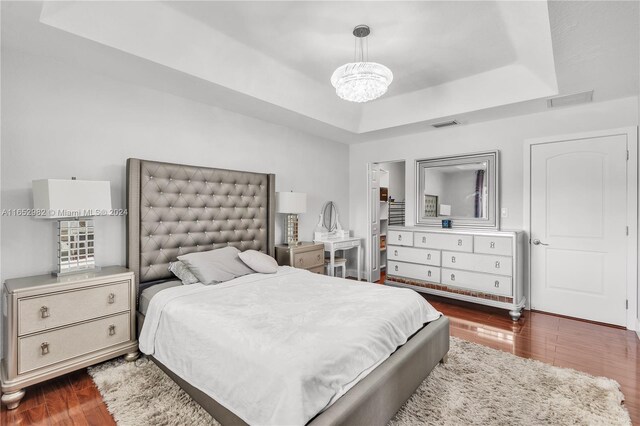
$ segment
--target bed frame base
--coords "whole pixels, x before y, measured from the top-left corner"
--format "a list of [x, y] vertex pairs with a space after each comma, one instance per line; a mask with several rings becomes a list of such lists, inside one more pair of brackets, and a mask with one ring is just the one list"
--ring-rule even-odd
[[[449, 319], [443, 316], [427, 325], [418, 332], [406, 343], [326, 410], [318, 415], [309, 422], [308, 426], [352, 425], [385, 426], [411, 396], [438, 363], [446, 361], [449, 348]], [[157, 365], [222, 425], [247, 425], [244, 421], [206, 394], [179, 377], [155, 358], [150, 357]]]

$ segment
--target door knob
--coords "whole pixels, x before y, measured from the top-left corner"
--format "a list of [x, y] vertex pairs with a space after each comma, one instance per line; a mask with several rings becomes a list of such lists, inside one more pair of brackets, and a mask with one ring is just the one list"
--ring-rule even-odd
[[548, 246], [549, 244], [541, 242], [539, 239], [535, 239], [531, 242], [535, 245], [541, 245]]

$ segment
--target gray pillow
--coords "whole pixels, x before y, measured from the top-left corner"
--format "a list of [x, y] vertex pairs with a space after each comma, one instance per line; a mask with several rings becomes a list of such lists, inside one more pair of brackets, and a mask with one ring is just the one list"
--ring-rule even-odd
[[244, 264], [238, 255], [240, 251], [234, 247], [229, 246], [219, 249], [202, 252], [196, 252], [184, 255], [178, 257], [198, 279], [202, 283], [206, 285], [220, 283], [248, 274], [255, 272]]
[[276, 260], [272, 257], [264, 253], [254, 250], [248, 250], [240, 253], [239, 254], [240, 259], [248, 266], [255, 271], [259, 273], [276, 273], [278, 269], [278, 265]]
[[198, 278], [192, 273], [184, 263], [178, 260], [178, 261], [170, 263], [169, 267], [168, 269], [177, 277], [181, 280], [184, 285], [193, 284], [198, 282]]

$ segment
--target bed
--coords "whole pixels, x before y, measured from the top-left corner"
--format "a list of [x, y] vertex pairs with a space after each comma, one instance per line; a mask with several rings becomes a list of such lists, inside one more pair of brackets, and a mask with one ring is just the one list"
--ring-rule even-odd
[[[138, 328], [162, 330], [156, 327], [184, 327], [192, 322], [190, 304], [208, 298], [213, 303], [220, 300], [238, 301], [236, 317], [230, 312], [217, 318], [218, 323], [228, 322], [249, 333], [253, 323], [238, 321], [250, 316], [243, 308], [244, 296], [266, 289], [271, 282], [271, 290], [261, 295], [263, 315], [273, 315], [268, 308], [289, 295], [303, 299], [305, 292], [324, 286], [324, 296], [345, 292], [336, 301], [349, 299], [359, 284], [363, 294], [387, 291], [410, 307], [412, 295], [381, 286], [343, 281], [339, 278], [315, 276], [309, 272], [282, 267], [274, 277], [266, 277], [256, 274], [238, 278], [239, 283], [231, 282], [213, 286], [180, 286], [166, 267], [181, 254], [225, 247], [230, 245], [242, 250], [253, 249], [273, 255], [274, 245], [275, 193], [275, 175], [235, 171], [134, 159], [127, 160], [127, 257], [128, 265], [136, 274], [139, 299]], [[389, 355], [373, 365], [351, 383], [338, 386], [342, 390], [325, 406], [319, 405], [318, 412], [306, 417], [273, 417], [277, 419], [306, 419], [295, 424], [306, 423], [311, 425], [386, 424], [437, 364], [446, 357], [449, 346], [449, 323], [447, 317], [437, 316], [424, 320], [427, 325], [413, 326], [416, 330], [409, 336], [408, 328], [399, 334]], [[151, 358], [198, 403], [223, 425], [261, 423], [257, 418], [231, 410], [228, 397], [206, 387], [214, 378], [199, 383], [197, 375], [184, 374], [186, 370], [159, 349]], [[237, 343], [227, 344], [219, 336], [206, 344], [215, 345], [222, 358], [225, 351], [240, 354], [244, 348]], [[155, 331], [141, 334], [141, 345], [155, 345], [149, 336], [164, 335]], [[158, 311], [161, 299], [172, 304], [173, 316]], [[179, 357], [190, 366], [197, 365], [197, 356], [179, 353]], [[324, 322], [322, 312], [317, 312], [312, 324]], [[271, 339], [281, 345], [276, 336], [263, 339], [268, 344]], [[198, 334], [200, 326], [194, 326], [192, 331]], [[384, 300], [384, 295], [370, 301]], [[274, 353], [284, 348], [276, 346]], [[284, 409], [279, 415], [289, 415]], [[303, 288], [299, 283], [310, 282]], [[205, 340], [202, 333], [197, 340]], [[275, 295], [276, 291], [288, 292]], [[307, 365], [315, 367], [315, 361]]]

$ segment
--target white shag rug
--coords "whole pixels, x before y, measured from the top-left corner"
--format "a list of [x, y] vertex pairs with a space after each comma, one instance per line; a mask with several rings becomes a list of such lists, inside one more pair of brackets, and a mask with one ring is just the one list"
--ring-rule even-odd
[[[630, 417], [623, 404], [624, 397], [616, 381], [602, 377], [595, 377], [574, 370], [556, 367], [537, 361], [524, 358], [452, 337], [448, 362], [437, 366], [389, 424], [393, 426], [416, 425], [601, 425], [631, 425]], [[88, 370], [116, 421], [120, 426], [191, 425], [220, 425], [150, 360], [143, 358], [133, 363], [127, 363], [120, 359], [93, 367]]]

